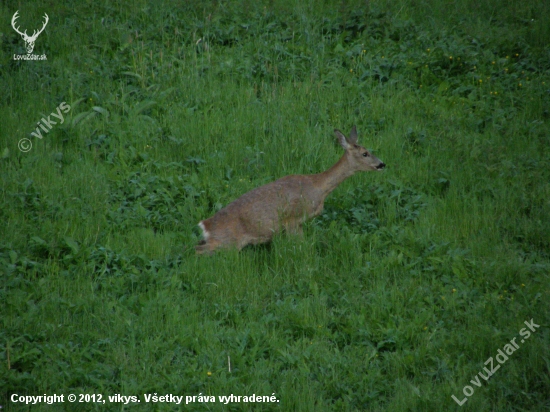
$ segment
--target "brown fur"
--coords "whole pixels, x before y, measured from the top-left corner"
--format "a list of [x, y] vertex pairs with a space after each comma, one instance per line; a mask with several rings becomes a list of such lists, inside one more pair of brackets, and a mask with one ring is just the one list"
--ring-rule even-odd
[[327, 171], [311, 175], [290, 175], [250, 191], [219, 211], [214, 216], [199, 223], [203, 232], [204, 239], [196, 248], [196, 253], [209, 253], [219, 248], [235, 247], [241, 249], [246, 245], [268, 242], [283, 228], [290, 233], [301, 233], [303, 221], [318, 215], [322, 212], [325, 198], [344, 180], [358, 171], [382, 170], [386, 165], [362, 147], [357, 144], [357, 133], [354, 125], [348, 140], [339, 130], [334, 131], [345, 151], [341, 159]]

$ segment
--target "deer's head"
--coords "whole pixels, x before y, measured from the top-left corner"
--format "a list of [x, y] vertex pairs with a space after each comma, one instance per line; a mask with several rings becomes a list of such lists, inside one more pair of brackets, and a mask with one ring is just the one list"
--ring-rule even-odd
[[357, 132], [354, 125], [347, 139], [343, 133], [336, 129], [334, 130], [335, 134], [338, 139], [340, 144], [346, 151], [346, 156], [354, 171], [372, 171], [376, 170], [380, 171], [384, 169], [386, 165], [382, 161], [372, 154], [366, 149], [358, 144]]

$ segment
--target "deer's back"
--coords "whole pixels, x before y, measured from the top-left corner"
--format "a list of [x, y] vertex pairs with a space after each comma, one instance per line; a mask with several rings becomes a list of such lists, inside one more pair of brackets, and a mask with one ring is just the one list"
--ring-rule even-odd
[[252, 190], [246, 193], [204, 222], [208, 227], [214, 230], [218, 227], [229, 225], [238, 225], [247, 231], [257, 231], [262, 228], [271, 232], [276, 231], [281, 224], [285, 224], [288, 219], [300, 219], [306, 216], [312, 216], [323, 202], [319, 197], [320, 192], [315, 186], [311, 175], [290, 175]]

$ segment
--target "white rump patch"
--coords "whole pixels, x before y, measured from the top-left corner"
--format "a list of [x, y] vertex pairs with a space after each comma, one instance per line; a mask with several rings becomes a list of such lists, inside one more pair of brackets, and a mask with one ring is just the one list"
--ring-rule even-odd
[[200, 222], [199, 222], [198, 226], [201, 228], [204, 240], [207, 241], [209, 239], [210, 235], [208, 231], [206, 229], [202, 221]]

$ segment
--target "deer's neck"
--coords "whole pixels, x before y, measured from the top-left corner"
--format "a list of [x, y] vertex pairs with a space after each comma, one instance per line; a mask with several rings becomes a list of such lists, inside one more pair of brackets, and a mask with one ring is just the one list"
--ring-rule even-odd
[[329, 195], [335, 188], [347, 178], [353, 175], [356, 172], [350, 166], [350, 164], [346, 154], [344, 154], [339, 160], [336, 164], [335, 164], [329, 169], [317, 175], [319, 179], [318, 187], [322, 190], [324, 198]]

